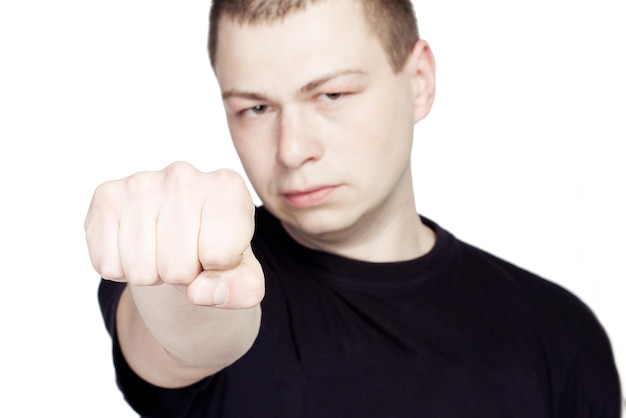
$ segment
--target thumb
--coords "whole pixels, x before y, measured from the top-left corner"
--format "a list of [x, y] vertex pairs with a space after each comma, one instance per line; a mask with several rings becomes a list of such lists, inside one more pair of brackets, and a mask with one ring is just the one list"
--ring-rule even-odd
[[215, 307], [226, 309], [245, 309], [254, 307], [260, 303], [264, 295], [264, 278], [261, 267], [249, 248], [244, 254], [241, 262], [236, 267], [225, 270], [212, 270], [202, 271], [187, 288], [186, 293], [188, 299], [194, 305]]

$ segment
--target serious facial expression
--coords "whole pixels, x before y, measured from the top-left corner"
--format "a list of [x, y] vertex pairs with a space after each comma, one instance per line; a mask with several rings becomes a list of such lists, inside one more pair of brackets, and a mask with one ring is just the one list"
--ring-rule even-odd
[[394, 73], [383, 48], [366, 23], [359, 4], [352, 0], [328, 0], [311, 6], [273, 23], [241, 25], [227, 18], [220, 21], [215, 71], [222, 93], [232, 139], [250, 181], [266, 207], [280, 219], [292, 235], [320, 239], [337, 239], [380, 221], [404, 199], [411, 198], [410, 158], [415, 112], [415, 85], [409, 73]]

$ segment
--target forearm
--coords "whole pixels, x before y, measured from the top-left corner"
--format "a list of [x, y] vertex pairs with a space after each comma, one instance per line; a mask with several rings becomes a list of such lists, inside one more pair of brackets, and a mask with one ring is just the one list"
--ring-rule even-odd
[[149, 286], [133, 286], [129, 285], [121, 297], [117, 313], [118, 336], [123, 353], [130, 366], [143, 378], [156, 385], [164, 387], [179, 387], [188, 385], [216, 372], [236, 361], [249, 349], [258, 333], [260, 322], [260, 306], [248, 309], [228, 310], [195, 306], [190, 303], [183, 293], [171, 285]]

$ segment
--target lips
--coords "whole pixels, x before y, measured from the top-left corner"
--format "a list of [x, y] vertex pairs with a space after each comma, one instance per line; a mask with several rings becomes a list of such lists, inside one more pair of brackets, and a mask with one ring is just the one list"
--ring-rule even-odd
[[307, 189], [303, 191], [290, 191], [282, 194], [286, 202], [292, 206], [298, 208], [308, 208], [322, 205], [327, 202], [338, 188], [340, 186], [332, 185], [327, 186], [320, 186]]

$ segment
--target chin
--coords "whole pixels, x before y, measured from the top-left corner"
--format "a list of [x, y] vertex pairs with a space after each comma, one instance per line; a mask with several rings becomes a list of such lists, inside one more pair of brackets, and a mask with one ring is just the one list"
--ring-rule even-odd
[[295, 233], [318, 240], [331, 242], [340, 240], [356, 227], [362, 217], [353, 209], [349, 210], [343, 210], [325, 207], [300, 211], [292, 211], [278, 216], [292, 234]]

